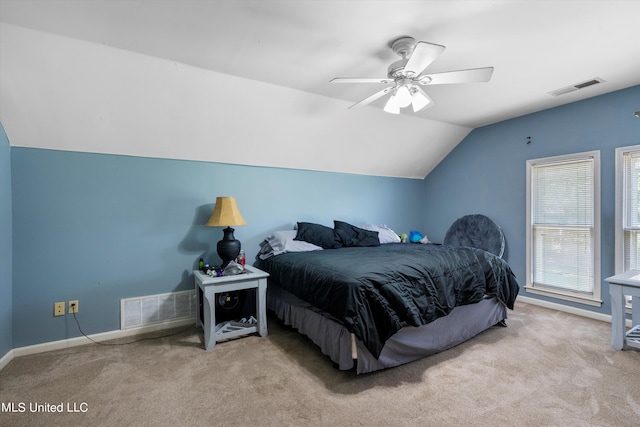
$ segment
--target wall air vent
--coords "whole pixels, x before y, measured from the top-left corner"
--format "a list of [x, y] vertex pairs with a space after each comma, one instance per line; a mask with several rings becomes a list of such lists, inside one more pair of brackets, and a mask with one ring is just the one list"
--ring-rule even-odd
[[144, 296], [131, 298], [121, 299], [121, 330], [154, 324], [170, 322], [195, 317], [196, 310], [195, 295], [195, 290], [187, 290], [177, 292]]
[[604, 80], [600, 78], [596, 77], [596, 78], [569, 86], [549, 92], [549, 94], [553, 96], [557, 96], [572, 92], [597, 84], [604, 82]]

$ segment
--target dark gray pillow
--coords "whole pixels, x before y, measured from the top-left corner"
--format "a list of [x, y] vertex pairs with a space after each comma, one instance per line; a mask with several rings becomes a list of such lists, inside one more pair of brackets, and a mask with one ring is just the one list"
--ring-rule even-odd
[[334, 231], [342, 245], [346, 247], [362, 247], [379, 246], [380, 244], [378, 233], [377, 231], [370, 231], [357, 227], [345, 222], [334, 220]]
[[461, 217], [454, 222], [447, 231], [443, 242], [445, 245], [458, 246], [467, 246], [482, 249], [492, 253], [499, 257], [503, 257], [505, 246], [505, 239], [501, 228], [489, 218], [480, 214], [474, 214]]
[[333, 229], [319, 224], [304, 222], [297, 222], [298, 228], [297, 234], [294, 240], [301, 240], [321, 247], [324, 249], [333, 249], [340, 248], [341, 245]]

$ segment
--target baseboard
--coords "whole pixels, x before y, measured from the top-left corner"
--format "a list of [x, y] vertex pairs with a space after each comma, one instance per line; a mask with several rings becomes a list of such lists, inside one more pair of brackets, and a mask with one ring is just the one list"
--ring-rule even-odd
[[[9, 353], [13, 353], [9, 361], [14, 357], [29, 355], [89, 344], [92, 344], [91, 339], [97, 341], [104, 341], [144, 334], [160, 330], [173, 328], [190, 325], [195, 325], [195, 316], [191, 318], [185, 318], [174, 321], [170, 321], [123, 330], [118, 330], [89, 335], [90, 339], [85, 336], [21, 347], [15, 348]], [[0, 360], [0, 369], [3, 367], [2, 362], [7, 356]]]
[[14, 357], [14, 350], [12, 349], [3, 356], [0, 360], [0, 370], [2, 370]]
[[[83, 345], [92, 344], [91, 340], [83, 336], [69, 339], [56, 341], [16, 348], [11, 350], [0, 359], [0, 371], [15, 357], [51, 351]], [[103, 341], [143, 334], [160, 330], [195, 324], [195, 317], [175, 321], [171, 321], [162, 323], [124, 330], [119, 330], [90, 335], [90, 338], [99, 341]], [[523, 296], [518, 296], [517, 301], [524, 303], [543, 307], [584, 317], [606, 322], [611, 323], [611, 315], [600, 313], [529, 297]], [[627, 327], [631, 327], [631, 319], [626, 319]]]
[[[584, 317], [606, 322], [611, 323], [611, 315], [578, 308], [561, 304], [524, 296], [518, 296], [517, 301], [524, 303], [543, 307]], [[627, 327], [631, 327], [631, 319], [626, 319]]]

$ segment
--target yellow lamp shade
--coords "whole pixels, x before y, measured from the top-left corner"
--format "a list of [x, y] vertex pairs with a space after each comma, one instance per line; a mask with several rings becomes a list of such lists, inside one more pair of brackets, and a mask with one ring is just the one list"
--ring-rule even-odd
[[236, 226], [247, 225], [241, 214], [237, 206], [237, 203], [235, 197], [226, 196], [216, 197], [216, 203], [213, 212], [211, 216], [205, 225], [208, 226]]

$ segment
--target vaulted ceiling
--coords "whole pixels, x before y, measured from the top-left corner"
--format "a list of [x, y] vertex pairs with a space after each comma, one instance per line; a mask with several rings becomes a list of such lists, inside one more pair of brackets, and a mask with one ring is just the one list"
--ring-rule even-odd
[[[640, 1], [487, 1], [479, 0], [421, 1], [169, 0], [76, 0], [0, 0], [0, 117], [12, 145], [130, 155], [227, 162], [243, 164], [415, 178], [424, 177], [474, 128], [640, 84], [640, 47], [637, 30]], [[436, 104], [415, 114], [407, 107], [397, 116], [383, 112], [384, 98], [358, 110], [347, 108], [385, 86], [378, 84], [330, 84], [332, 77], [386, 77], [387, 66], [400, 58], [388, 47], [391, 41], [405, 35], [447, 47], [427, 69], [430, 73], [491, 66], [495, 69], [490, 82], [423, 87]], [[548, 93], [596, 78], [603, 82], [555, 97]]]

